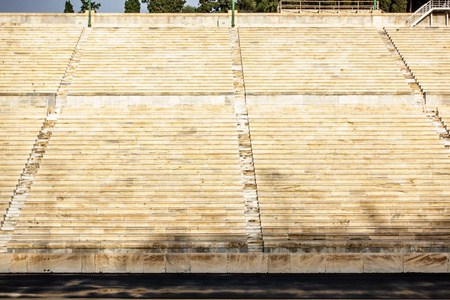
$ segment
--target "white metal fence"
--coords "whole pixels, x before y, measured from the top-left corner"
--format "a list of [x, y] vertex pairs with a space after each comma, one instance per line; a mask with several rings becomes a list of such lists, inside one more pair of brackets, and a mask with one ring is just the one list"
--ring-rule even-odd
[[286, 12], [300, 12], [303, 10], [314, 10], [318, 11], [327, 10], [351, 10], [355, 11], [364, 10], [371, 10], [378, 9], [378, 0], [376, 3], [372, 0], [359, 0], [355, 1], [343, 0], [338, 1], [324, 0], [306, 1], [308, 0], [281, 0], [277, 11], [281, 13]]

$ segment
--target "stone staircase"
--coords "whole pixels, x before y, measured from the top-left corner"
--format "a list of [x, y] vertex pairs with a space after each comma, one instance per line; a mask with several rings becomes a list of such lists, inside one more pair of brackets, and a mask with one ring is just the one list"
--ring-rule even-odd
[[402, 58], [398, 50], [393, 43], [385, 29], [379, 33], [388, 50], [391, 54], [400, 68], [403, 76], [409, 85], [409, 87], [413, 90], [414, 94], [414, 102], [416, 106], [420, 106], [425, 107], [425, 101], [423, 92], [419, 85], [419, 84], [411, 71], [404, 60]]
[[30, 192], [33, 182], [38, 170], [52, 133], [52, 129], [56, 123], [57, 117], [57, 112], [50, 110], [39, 133], [24, 169], [21, 175], [17, 186], [15, 190], [11, 201], [5, 215], [5, 218], [2, 224], [1, 230], [6, 231], [14, 231], [14, 229], [20, 216], [22, 208], [24, 207], [27, 197]]
[[448, 51], [448, 41], [450, 38], [450, 33], [448, 29], [444, 28], [424, 28], [417, 27], [413, 28], [387, 28], [386, 30], [402, 58], [414, 76], [418, 81], [422, 89], [428, 96], [432, 94], [444, 94], [447, 100], [450, 93], [450, 54]]
[[11, 232], [14, 228], [14, 224], [11, 223], [11, 217], [16, 216], [19, 211], [18, 202], [22, 201], [22, 195], [25, 191], [23, 189], [27, 184], [29, 179], [25, 177], [26, 170], [33, 169], [33, 166], [36, 161], [35, 155], [30, 156], [31, 149], [35, 149], [37, 144], [35, 140], [43, 121], [45, 114], [44, 109], [34, 108], [10, 108], [0, 107], [0, 119], [2, 131], [0, 133], [0, 157], [2, 160], [0, 167], [0, 199], [1, 217], [0, 240], [0, 252], [6, 252], [6, 244], [11, 236]]
[[[110, 250], [116, 254], [131, 251], [194, 253], [252, 252], [255, 256], [263, 253], [398, 252], [413, 249], [418, 251], [449, 248], [450, 219], [448, 182], [450, 162], [448, 153], [450, 109], [447, 105], [431, 108], [425, 104], [423, 92], [448, 93], [446, 43], [437, 42], [439, 34], [448, 34], [439, 29], [386, 29], [380, 32], [373, 28], [244, 28], [237, 29], [161, 28], [100, 28], [77, 30], [65, 28], [42, 29], [1, 27], [0, 53], [5, 53], [0, 80], [0, 95], [56, 93], [58, 110], [51, 108], [39, 132], [45, 113], [36, 108], [22, 109], [0, 108], [1, 131], [0, 148], [0, 210], [3, 216], [0, 233], [0, 252], [73, 252]], [[69, 96], [85, 96], [89, 102], [93, 96], [167, 96], [190, 95], [195, 103], [197, 96], [230, 95], [230, 105], [175, 105], [163, 108], [158, 106], [126, 108], [66, 107]], [[390, 96], [414, 94], [415, 106], [328, 105], [299, 106], [297, 95], [340, 95], [362, 97], [376, 93]], [[247, 95], [261, 95], [276, 102], [279, 95], [293, 96], [291, 100], [261, 107], [248, 101]], [[406, 46], [407, 38], [413, 36], [437, 47], [427, 55], [419, 46]], [[39, 40], [31, 51], [27, 39]]]
[[265, 250], [271, 252], [287, 249], [294, 252], [329, 251], [359, 252], [365, 250], [395, 252], [408, 247], [424, 249], [428, 247], [448, 247], [447, 238], [450, 231], [448, 204], [449, 198], [448, 183], [449, 153], [421, 108], [392, 107], [388, 108], [350, 107], [264, 107], [250, 107], [249, 114]]
[[9, 245], [10, 249], [117, 249], [122, 252], [128, 249], [147, 249], [158, 252], [171, 251], [179, 252], [190, 251], [210, 252], [221, 251], [248, 251], [248, 242], [240, 176], [239, 151], [236, 130], [236, 118], [230, 106], [214, 107], [148, 109], [78, 108], [64, 108], [53, 131], [51, 144], [47, 149], [45, 159], [41, 165]]
[[237, 27], [230, 30], [230, 39], [233, 62], [233, 72], [235, 92], [235, 110], [237, 122], [239, 149], [245, 204], [246, 224], [249, 246], [249, 252], [263, 252], [263, 242], [259, 206], [254, 166], [253, 161], [251, 138], [248, 116], [247, 106], [245, 98], [245, 87], [239, 41], [239, 35]]
[[0, 61], [0, 95], [28, 95], [32, 94], [37, 95], [50, 94], [54, 95], [57, 91], [69, 61], [81, 32], [81, 29], [55, 26], [53, 27], [19, 27], [0, 27], [0, 35], [2, 38], [0, 41], [0, 51], [2, 59]]
[[[387, 50], [376, 29], [359, 27], [345, 28], [304, 28], [240, 28], [240, 33], [247, 94], [272, 95], [357, 95], [361, 96], [374, 94], [383, 95], [391, 95], [392, 99], [397, 95], [410, 95], [411, 92], [394, 59]], [[311, 102], [302, 104], [316, 104]]]
[[128, 96], [145, 95], [170, 95], [174, 96], [185, 95], [200, 95], [233, 94], [233, 83], [230, 60], [228, 29], [224, 28], [129, 28], [125, 27], [103, 28], [93, 28], [69, 91], [69, 96], [92, 95]]

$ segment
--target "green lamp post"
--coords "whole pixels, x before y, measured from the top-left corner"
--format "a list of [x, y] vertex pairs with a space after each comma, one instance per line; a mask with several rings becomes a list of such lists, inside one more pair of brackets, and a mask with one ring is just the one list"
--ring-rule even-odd
[[89, 16], [88, 23], [88, 27], [91, 27], [91, 0], [89, 0]]
[[232, 0], [232, 27], [235, 27], [235, 0]]

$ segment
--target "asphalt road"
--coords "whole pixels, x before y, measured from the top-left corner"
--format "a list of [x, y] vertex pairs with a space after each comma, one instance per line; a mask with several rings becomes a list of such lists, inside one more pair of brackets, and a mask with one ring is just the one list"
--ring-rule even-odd
[[166, 275], [108, 275], [104, 274], [94, 275], [0, 275], [0, 298], [8, 298], [78, 298], [156, 299], [298, 299], [450, 299], [450, 274], [330, 274], [274, 275], [238, 275], [234, 274], [220, 275], [182, 274]]

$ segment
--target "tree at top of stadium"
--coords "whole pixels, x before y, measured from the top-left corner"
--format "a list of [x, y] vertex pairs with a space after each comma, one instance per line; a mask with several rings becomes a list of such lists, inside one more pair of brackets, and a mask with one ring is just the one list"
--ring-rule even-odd
[[[81, 5], [79, 13], [83, 13], [87, 10], [89, 10], [89, 0], [81, 0], [82, 5]], [[91, 1], [91, 9], [95, 11], [95, 12], [100, 8], [101, 4], [102, 3], [97, 3], [93, 1]]]
[[[276, 12], [279, 2], [278, 0], [236, 0], [236, 7], [239, 11], [244, 12]], [[229, 9], [231, 9], [231, 0], [199, 0], [198, 12], [209, 13], [224, 12], [228, 12]]]
[[231, 10], [231, 0], [199, 0], [199, 6], [198, 11], [204, 13], [213, 13], [222, 12], [226, 13], [230, 8]]
[[237, 3], [237, 9], [241, 12], [255, 12], [256, 10], [256, 4], [255, 0], [238, 0]]
[[71, 4], [70, 0], [68, 0], [65, 2], [65, 6], [64, 13], [74, 13], [74, 9], [72, 4]]
[[141, 5], [140, 0], [126, 0], [124, 5], [125, 11], [123, 12], [128, 13], [140, 13]]
[[147, 7], [149, 12], [152, 13], [180, 13], [182, 10], [186, 2], [185, 0], [142, 0], [142, 3], [147, 3]]
[[380, 0], [380, 9], [384, 11], [385, 12], [406, 12], [407, 4], [407, 0]]
[[279, 4], [279, 1], [277, 0], [256, 0], [256, 8], [257, 12], [269, 13], [270, 12], [277, 12], [277, 8]]

